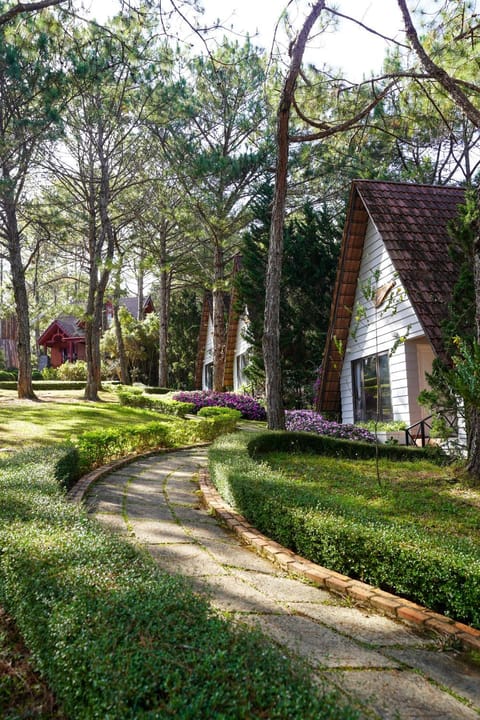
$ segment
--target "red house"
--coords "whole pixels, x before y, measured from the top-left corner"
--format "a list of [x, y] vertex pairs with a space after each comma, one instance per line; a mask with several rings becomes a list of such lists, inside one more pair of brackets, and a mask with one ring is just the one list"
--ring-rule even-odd
[[[56, 318], [41, 335], [38, 340], [38, 346], [43, 349], [43, 353], [49, 356], [51, 367], [55, 368], [66, 362], [74, 362], [78, 360], [85, 360], [86, 356], [85, 349], [85, 334], [82, 321], [73, 316], [64, 314]], [[133, 297], [120, 299], [120, 305], [125, 307], [134, 317], [138, 319], [138, 297]], [[108, 300], [105, 306], [104, 323], [105, 330], [111, 325], [113, 314], [112, 302]], [[148, 296], [143, 305], [143, 312], [144, 316], [154, 311], [152, 299]]]
[[55, 368], [66, 362], [74, 362], [77, 360], [85, 360], [85, 334], [81, 322], [75, 317], [71, 315], [61, 315], [53, 321], [38, 339], [38, 345], [44, 349], [44, 354], [49, 355], [51, 367]]

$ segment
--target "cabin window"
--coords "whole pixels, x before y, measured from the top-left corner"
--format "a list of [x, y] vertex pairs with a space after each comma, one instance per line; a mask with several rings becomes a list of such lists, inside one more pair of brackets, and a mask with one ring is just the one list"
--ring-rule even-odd
[[206, 390], [213, 390], [213, 361], [204, 366], [204, 386]]
[[352, 362], [354, 410], [354, 422], [363, 422], [371, 420], [377, 420], [383, 422], [392, 420], [393, 416], [391, 400], [391, 392], [389, 372], [388, 354], [384, 353], [357, 360]]
[[248, 383], [248, 379], [245, 374], [245, 370], [249, 362], [248, 351], [236, 356], [236, 382], [237, 388]]

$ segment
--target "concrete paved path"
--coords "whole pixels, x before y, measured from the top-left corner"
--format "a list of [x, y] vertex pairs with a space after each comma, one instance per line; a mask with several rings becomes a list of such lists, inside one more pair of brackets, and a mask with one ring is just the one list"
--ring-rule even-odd
[[472, 664], [465, 655], [441, 645], [438, 639], [425, 636], [390, 618], [360, 609], [339, 597], [290, 577], [269, 561], [254, 553], [201, 506], [198, 485], [198, 472], [206, 463], [207, 448], [196, 448], [140, 459], [104, 477], [90, 489], [85, 502], [102, 524], [145, 545], [162, 569], [188, 576], [197, 591], [206, 595], [213, 605], [233, 620], [258, 625], [280, 643], [307, 659], [316, 675], [342, 691], [352, 700], [359, 702], [365, 717], [389, 720], [480, 720], [480, 665]]

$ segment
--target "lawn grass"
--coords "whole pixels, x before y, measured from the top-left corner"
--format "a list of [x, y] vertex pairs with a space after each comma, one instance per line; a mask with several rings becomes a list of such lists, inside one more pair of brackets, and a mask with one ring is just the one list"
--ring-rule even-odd
[[379, 483], [377, 479], [375, 459], [358, 459], [354, 461], [335, 457], [302, 454], [272, 453], [266, 459], [271, 468], [292, 479], [299, 495], [309, 507], [321, 505], [330, 509], [336, 509], [344, 515], [360, 516], [376, 521], [393, 521], [398, 524], [418, 527], [422, 531], [436, 536], [440, 542], [448, 536], [477, 544], [480, 554], [480, 489], [471, 487], [456, 478], [454, 466], [440, 467], [428, 461], [406, 462], [379, 459]]
[[13, 391], [1, 391], [0, 396], [0, 448], [20, 448], [26, 444], [47, 445], [65, 441], [88, 430], [146, 423], [158, 419], [158, 413], [144, 409], [124, 407], [119, 404], [116, 395], [112, 393], [101, 393], [102, 402], [89, 402], [81, 400], [78, 391], [46, 391], [39, 393], [40, 401], [15, 401]]

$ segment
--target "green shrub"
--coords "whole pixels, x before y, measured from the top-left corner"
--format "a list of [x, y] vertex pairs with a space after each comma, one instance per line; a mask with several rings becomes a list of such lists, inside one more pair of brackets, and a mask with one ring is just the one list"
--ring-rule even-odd
[[194, 406], [190, 403], [171, 400], [163, 400], [143, 394], [141, 390], [137, 388], [127, 388], [123, 386], [117, 389], [117, 392], [121, 405], [125, 406], [150, 409], [160, 413], [174, 416], [183, 417], [187, 414], [192, 412]]
[[236, 426], [236, 417], [223, 416], [186, 420], [167, 416], [162, 420], [134, 426], [87, 431], [76, 437], [72, 438], [72, 442], [78, 450], [80, 471], [82, 473], [128, 455], [163, 448], [169, 448], [210, 441], [224, 433], [232, 432]]
[[47, 381], [54, 380], [58, 379], [58, 375], [57, 368], [50, 367], [46, 367], [41, 371], [42, 379]]
[[166, 394], [170, 392], [171, 392], [168, 388], [151, 386], [146, 386], [144, 390], [145, 393], [150, 394]]
[[14, 373], [2, 369], [1, 371], [0, 369], [0, 380], [5, 381], [15, 381], [16, 384], [16, 378]]
[[[369, 519], [365, 513], [344, 512], [334, 501], [326, 498], [324, 503], [312, 494], [302, 499], [298, 484], [277, 474], [265, 464], [252, 459], [268, 448], [285, 450], [285, 433], [257, 434], [239, 433], [217, 440], [210, 452], [210, 472], [213, 481], [224, 498], [262, 532], [306, 558], [336, 571], [396, 593], [480, 629], [480, 563], [477, 547], [465, 540], [437, 535], [435, 542], [429, 530], [400, 523]], [[303, 434], [299, 433], [292, 439], [291, 449], [305, 449]], [[326, 438], [325, 448], [333, 450], [332, 438]], [[399, 451], [398, 445], [386, 450], [386, 457], [391, 456], [390, 450]], [[343, 456], [356, 457], [354, 447]], [[321, 445], [315, 445], [317, 453]], [[345, 443], [354, 446], [358, 443]]]
[[241, 420], [242, 414], [240, 411], [230, 408], [226, 407], [210, 406], [205, 406], [198, 411], [197, 416], [202, 417], [219, 417], [221, 416], [233, 418], [237, 420]]
[[[33, 390], [82, 390], [85, 386], [85, 381], [68, 381], [54, 380], [50, 381], [46, 380], [33, 380]], [[17, 390], [17, 380], [14, 381], [0, 381], [0, 388], [7, 390]]]
[[75, 362], [65, 362], [57, 368], [57, 375], [60, 380], [87, 380], [87, 366], [86, 361], [78, 360]]
[[146, 553], [124, 539], [106, 532], [89, 519], [84, 508], [66, 503], [54, 475], [51, 448], [16, 456], [0, 463], [2, 494], [0, 533], [0, 603], [14, 619], [32, 655], [36, 667], [48, 683], [68, 717], [95, 720], [144, 720], [173, 717], [183, 720], [208, 720], [215, 717], [231, 720], [254, 719], [354, 720], [358, 713], [344, 706], [336, 695], [323, 693], [302, 668], [260, 633], [227, 621], [181, 579], [160, 571]]
[[407, 446], [365, 443], [356, 441], [341, 440], [337, 438], [304, 432], [271, 431], [263, 433], [256, 433], [253, 437], [249, 446], [249, 452], [253, 457], [272, 452], [301, 452], [330, 455], [347, 458], [370, 458], [377, 457], [401, 460], [423, 460], [427, 459], [442, 464], [448, 461], [447, 455], [438, 447], [432, 446], [421, 448]]

